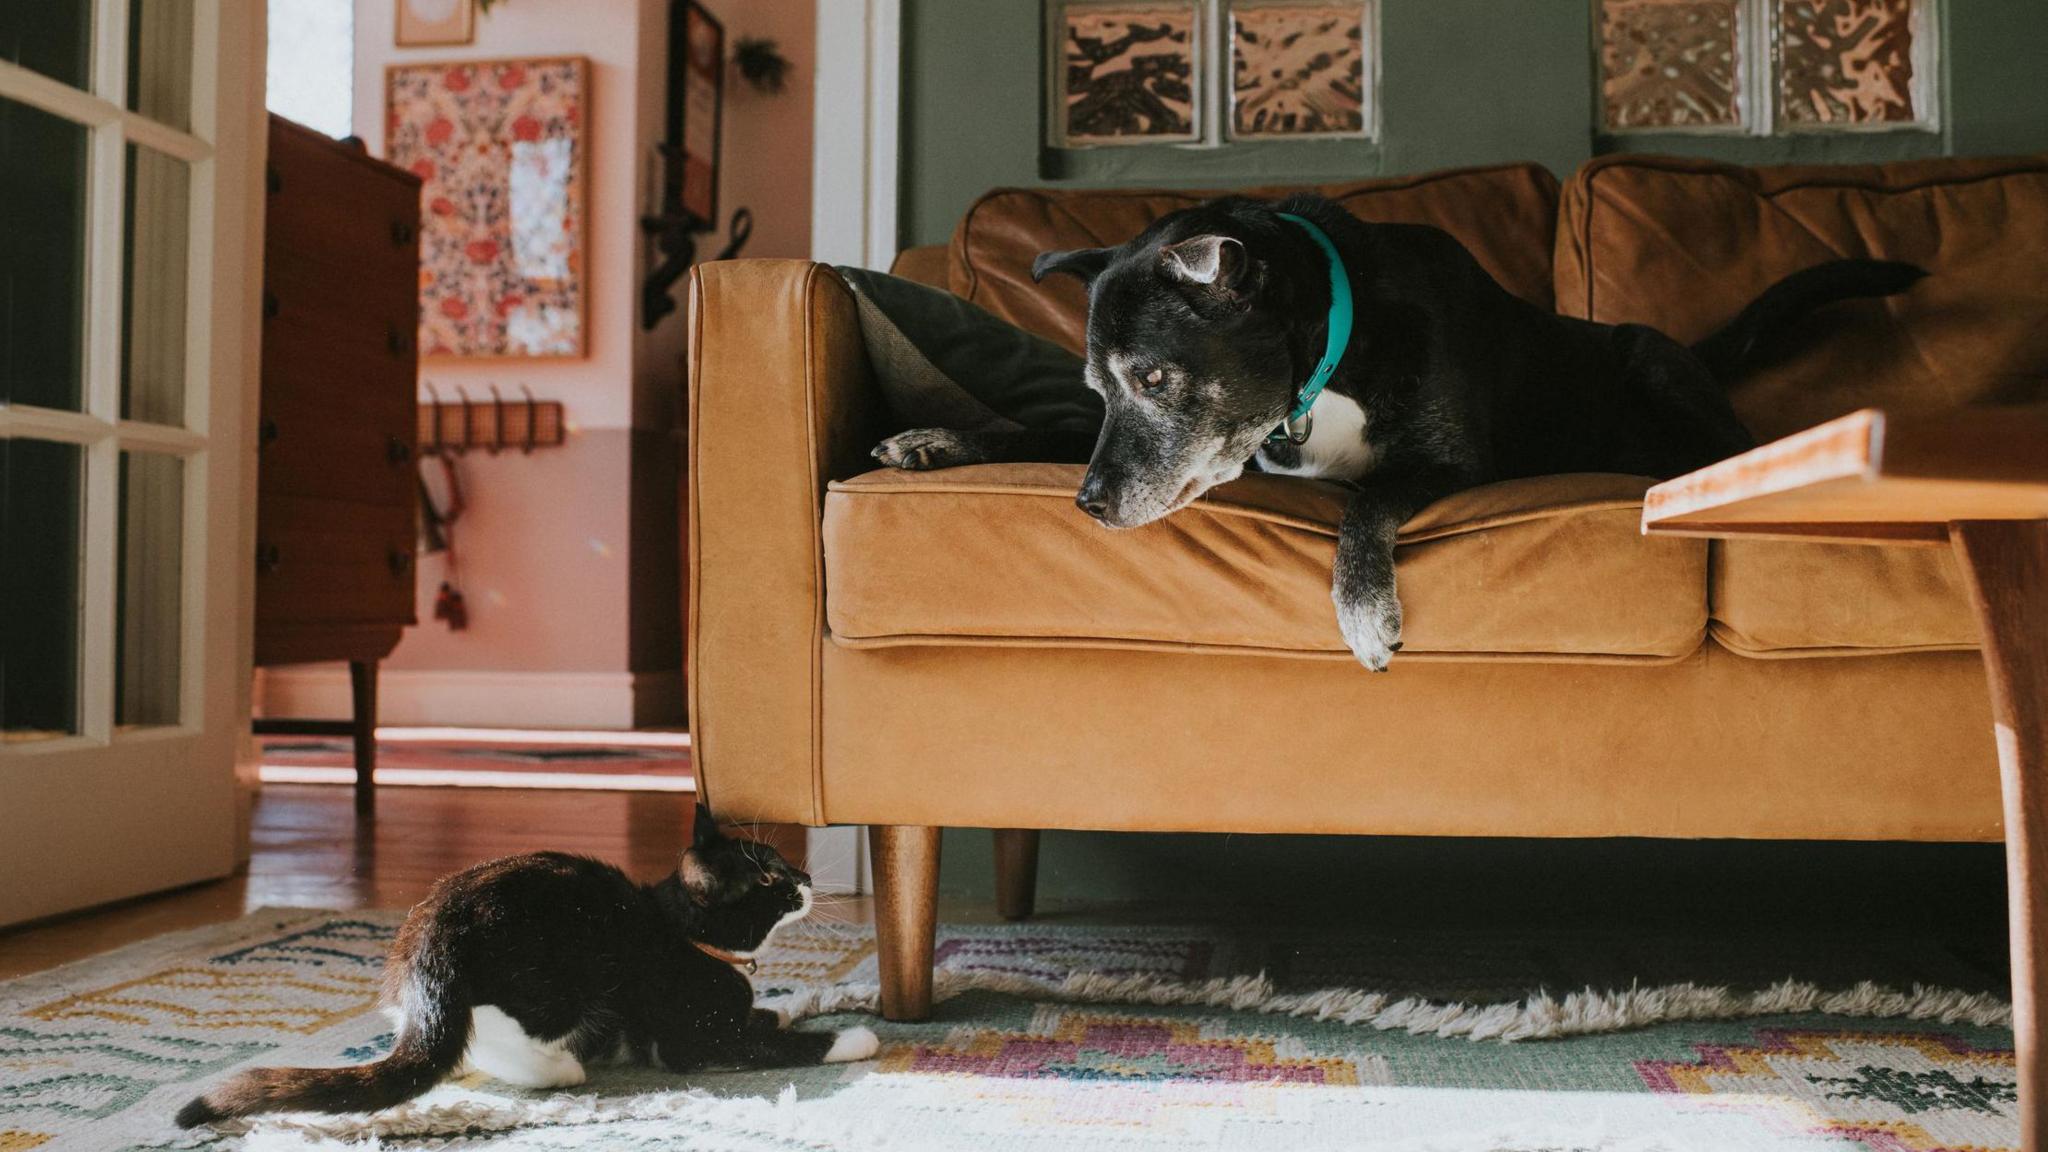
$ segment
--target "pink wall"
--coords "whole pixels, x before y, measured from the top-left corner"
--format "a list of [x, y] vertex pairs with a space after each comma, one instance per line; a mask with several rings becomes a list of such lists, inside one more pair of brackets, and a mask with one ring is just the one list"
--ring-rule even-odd
[[[373, 154], [383, 154], [384, 76], [388, 64], [578, 54], [591, 60], [587, 265], [590, 282], [588, 358], [574, 361], [431, 362], [421, 374], [451, 400], [458, 386], [483, 399], [493, 384], [514, 397], [523, 383], [538, 397], [564, 401], [571, 431], [566, 445], [530, 456], [470, 454], [459, 463], [468, 509], [455, 532], [470, 629], [454, 634], [430, 617], [444, 562], [428, 556], [420, 568], [419, 625], [410, 631], [385, 667], [409, 673], [392, 682], [401, 691], [437, 670], [463, 672], [569, 673], [667, 674], [681, 666], [673, 603], [680, 594], [672, 495], [678, 458], [671, 432], [679, 420], [684, 327], [679, 311], [649, 335], [638, 330], [638, 287], [652, 254], [636, 227], [651, 181], [652, 146], [664, 129], [667, 0], [499, 0], [467, 46], [401, 49], [393, 45], [393, 0], [356, 0], [355, 126]], [[787, 92], [773, 97], [755, 92], [728, 69], [721, 209], [751, 206], [757, 221], [746, 256], [801, 256], [808, 252], [814, 0], [708, 0], [734, 46], [743, 35], [773, 37], [794, 63]], [[723, 229], [700, 242], [700, 254], [712, 255], [722, 244]], [[642, 721], [677, 719], [643, 710]]]

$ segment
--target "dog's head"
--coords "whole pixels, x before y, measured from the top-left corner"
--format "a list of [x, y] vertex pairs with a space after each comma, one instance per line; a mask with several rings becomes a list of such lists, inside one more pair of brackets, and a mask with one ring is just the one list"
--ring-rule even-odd
[[1313, 361], [1305, 332], [1321, 329], [1322, 306], [1308, 303], [1315, 315], [1303, 315], [1304, 284], [1327, 285], [1322, 256], [1309, 239], [1263, 204], [1230, 198], [1164, 216], [1136, 238], [1118, 247], [1041, 253], [1032, 266], [1034, 280], [1056, 272], [1077, 276], [1089, 286], [1086, 382], [1106, 400], [1105, 422], [1075, 503], [1112, 529], [1135, 527], [1164, 517], [1218, 484], [1235, 478], [1287, 413]]

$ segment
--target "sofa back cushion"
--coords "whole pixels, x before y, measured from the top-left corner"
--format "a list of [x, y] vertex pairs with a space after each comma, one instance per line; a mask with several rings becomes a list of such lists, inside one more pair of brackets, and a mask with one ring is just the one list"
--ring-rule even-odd
[[1814, 314], [1731, 389], [1736, 409], [1759, 439], [1772, 439], [1866, 405], [1907, 412], [2048, 399], [2048, 172], [2048, 156], [2017, 159], [1945, 159], [1872, 166], [1746, 168], [1710, 162], [1652, 157], [1607, 157], [1586, 165], [1565, 188], [1558, 236], [1556, 294], [1559, 311], [1593, 320], [1650, 324], [1685, 342], [1697, 341], [1727, 322], [1770, 284], [1800, 268], [1841, 257], [1873, 257], [1918, 263], [1931, 275], [1898, 298], [1840, 304]]
[[[1018, 325], [1080, 351], [1085, 340], [1086, 298], [1083, 286], [1062, 275], [1034, 285], [1030, 265], [1040, 251], [1114, 245], [1132, 238], [1158, 217], [1224, 193], [1195, 191], [998, 189], [983, 196], [969, 210], [953, 234], [948, 284], [953, 292]], [[1456, 235], [1495, 277], [1512, 291], [1549, 309], [1553, 303], [1552, 259], [1558, 197], [1557, 180], [1540, 165], [1520, 164], [1312, 187], [1252, 189], [1243, 194], [1267, 199], [1310, 190], [1335, 200], [1363, 220], [1431, 224]]]

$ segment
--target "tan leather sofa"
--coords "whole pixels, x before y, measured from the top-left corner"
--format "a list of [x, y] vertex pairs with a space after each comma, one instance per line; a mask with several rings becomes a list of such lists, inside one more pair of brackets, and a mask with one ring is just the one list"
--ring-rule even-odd
[[[997, 828], [1007, 910], [1029, 905], [1035, 828], [1373, 834], [1997, 840], [2001, 805], [1974, 623], [1948, 551], [1641, 537], [1642, 478], [1583, 474], [1495, 484], [1449, 497], [1406, 525], [1397, 558], [1407, 642], [1389, 674], [1367, 674], [1343, 649], [1327, 596], [1340, 496], [1318, 482], [1248, 475], [1165, 521], [1123, 534], [1101, 530], [1071, 504], [1081, 469], [1055, 465], [980, 466], [921, 474], [874, 470], [867, 451], [891, 429], [873, 389], [849, 292], [829, 268], [796, 261], [738, 261], [699, 268], [690, 288], [687, 671], [697, 762], [710, 799], [727, 817], [872, 827], [888, 1014], [912, 1018], [926, 1011], [939, 827]], [[1364, 218], [1434, 223], [1458, 235], [1509, 289], [1572, 315], [1653, 323], [1682, 339], [1702, 337], [1775, 278], [1828, 257], [1862, 255], [1917, 261], [1933, 274], [1904, 298], [1836, 307], [1734, 396], [1757, 435], [1768, 439], [1868, 403], [1914, 410], [2048, 395], [2048, 158], [1756, 170], [1670, 159], [1604, 158], [1562, 188], [1540, 167], [1512, 166], [1322, 188]], [[944, 253], [913, 249], [900, 267], [1078, 349], [1085, 302], [1072, 284], [1031, 285], [1027, 267], [1038, 250], [1119, 242], [1193, 193], [1006, 190], [975, 203]]]

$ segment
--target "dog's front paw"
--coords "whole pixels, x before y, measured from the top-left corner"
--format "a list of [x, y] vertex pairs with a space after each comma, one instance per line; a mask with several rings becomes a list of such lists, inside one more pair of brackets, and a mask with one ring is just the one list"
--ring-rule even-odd
[[1376, 673], [1388, 670], [1393, 653], [1402, 647], [1402, 613], [1398, 598], [1391, 587], [1347, 589], [1339, 586], [1333, 592], [1340, 630], [1348, 646], [1361, 664]]
[[879, 1040], [875, 1033], [867, 1027], [853, 1027], [837, 1033], [831, 1046], [824, 1058], [825, 1063], [855, 1062], [869, 1059], [875, 1056], [879, 1048]]
[[891, 467], [916, 471], [946, 468], [981, 462], [966, 434], [947, 429], [929, 428], [908, 431], [884, 440], [870, 453], [874, 458]]

